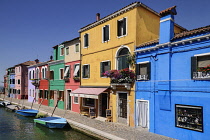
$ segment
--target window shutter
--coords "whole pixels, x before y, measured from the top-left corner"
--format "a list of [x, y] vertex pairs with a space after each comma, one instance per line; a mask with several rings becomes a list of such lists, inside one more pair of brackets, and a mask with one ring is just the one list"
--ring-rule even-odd
[[136, 74], [136, 75], [140, 75], [140, 64], [136, 64], [135, 70]]
[[123, 21], [123, 35], [126, 35], [126, 18], [124, 18]]
[[148, 74], [147, 80], [150, 80], [151, 78], [151, 62], [147, 63], [147, 76]]
[[100, 77], [103, 77], [103, 62], [100, 62]]
[[121, 36], [120, 33], [120, 21], [117, 21], [117, 36]]
[[106, 40], [106, 36], [105, 38], [106, 34], [106, 27], [107, 26], [103, 27], [103, 42], [107, 41]]
[[90, 65], [88, 65], [88, 78], [90, 78]]
[[86, 65], [83, 65], [82, 68], [82, 76], [84, 79], [85, 75], [85, 67], [84, 66]]
[[106, 25], [105, 30], [105, 41], [108, 41], [109, 39], [109, 27], [110, 26]]
[[108, 61], [108, 70], [111, 70], [111, 61]]
[[118, 57], [118, 70], [121, 70], [122, 68], [122, 57]]
[[191, 57], [191, 79], [193, 79], [193, 73], [197, 71], [197, 57]]

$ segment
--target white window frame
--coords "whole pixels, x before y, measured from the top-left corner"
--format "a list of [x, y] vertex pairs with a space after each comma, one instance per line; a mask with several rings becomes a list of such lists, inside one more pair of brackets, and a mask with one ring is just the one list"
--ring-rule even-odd
[[[84, 79], [89, 79], [90, 77], [90, 64], [83, 64], [82, 67], [82, 78]], [[87, 65], [88, 67], [89, 73], [89, 77], [85, 78], [84, 78], [83, 71], [83, 69], [84, 71], [83, 66]]]
[[[128, 17], [123, 17], [122, 19], [117, 20], [117, 38], [121, 38], [127, 36], [128, 32]], [[124, 18], [126, 19], [126, 34], [124, 35], [118, 36], [118, 21], [122, 21]]]
[[[65, 47], [65, 55], [70, 55], [69, 54], [69, 52], [70, 48], [69, 47]], [[68, 52], [68, 54], [66, 53]], [[68, 51], [67, 50], [68, 48]]]
[[[118, 57], [120, 52], [123, 48], [127, 48], [129, 51], [130, 52], [131, 52], [130, 48], [127, 46], [121, 45], [123, 46], [120, 46], [116, 52], [115, 57], [115, 69], [118, 70]], [[130, 70], [130, 66], [129, 64], [129, 68]]]
[[[73, 100], [74, 104], [79, 104], [79, 98], [80, 97], [74, 96], [73, 95]], [[75, 98], [77, 98], [78, 100], [78, 102], [75, 102]]]
[[[74, 51], [75, 50], [74, 52], [76, 53], [79, 53], [80, 51], [80, 43], [76, 43], [74, 47]], [[78, 45], [78, 47], [79, 51], [77, 52], [76, 49], [76, 45]]]
[[[107, 62], [112, 62], [109, 60], [104, 60], [106, 61], [101, 61], [102, 63]], [[105, 76], [99, 76], [102, 78], [108, 78]], [[101, 66], [100, 68], [100, 75], [101, 73]], [[110, 71], [111, 69], [111, 63], [110, 65]]]
[[[60, 50], [60, 56], [64, 56], [65, 54], [65, 50], [64, 45], [61, 45], [59, 46]], [[63, 55], [62, 52], [62, 48], [63, 50]]]
[[[106, 42], [110, 41], [110, 24], [108, 24], [102, 27], [102, 43], [106, 43]], [[104, 29], [107, 25], [109, 28], [109, 39], [105, 41], [104, 40]]]

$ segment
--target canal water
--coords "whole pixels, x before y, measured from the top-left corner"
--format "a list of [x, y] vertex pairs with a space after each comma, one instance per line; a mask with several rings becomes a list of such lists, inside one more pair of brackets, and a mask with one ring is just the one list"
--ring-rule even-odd
[[33, 118], [30, 118], [18, 115], [13, 112], [9, 111], [4, 108], [0, 108], [0, 140], [94, 140], [94, 139], [77, 131], [73, 130], [69, 128], [61, 129], [50, 129], [40, 125], [33, 122]]

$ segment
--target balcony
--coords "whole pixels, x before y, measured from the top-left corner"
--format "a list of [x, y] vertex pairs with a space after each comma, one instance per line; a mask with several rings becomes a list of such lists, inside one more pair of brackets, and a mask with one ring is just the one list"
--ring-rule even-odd
[[40, 86], [39, 85], [39, 79], [31, 79], [32, 86], [33, 85], [36, 87]]
[[135, 80], [135, 75], [134, 71], [127, 68], [126, 69], [118, 70], [110, 70], [105, 72], [104, 75], [105, 76], [110, 78], [110, 84], [113, 89], [116, 89], [116, 86], [122, 86], [128, 89], [129, 91], [131, 87], [131, 85]]

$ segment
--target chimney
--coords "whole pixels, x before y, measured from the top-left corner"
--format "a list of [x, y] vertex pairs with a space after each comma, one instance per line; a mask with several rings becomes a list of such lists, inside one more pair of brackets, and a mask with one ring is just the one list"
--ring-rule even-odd
[[96, 16], [96, 21], [99, 21], [100, 19], [100, 13], [97, 13]]
[[36, 64], [39, 63], [39, 59], [37, 59], [35, 60]]
[[172, 6], [174, 7], [171, 7], [167, 9], [160, 12], [160, 16], [161, 16], [160, 20], [160, 24], [159, 39], [159, 44], [161, 44], [166, 43], [171, 41], [171, 40], [174, 36], [174, 15], [178, 14], [177, 13], [176, 10], [176, 6]]

